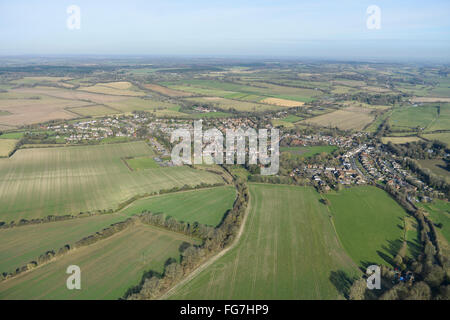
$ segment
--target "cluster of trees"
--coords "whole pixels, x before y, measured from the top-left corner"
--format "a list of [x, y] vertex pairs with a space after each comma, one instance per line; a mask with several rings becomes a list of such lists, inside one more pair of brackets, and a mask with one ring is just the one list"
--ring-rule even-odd
[[[406, 258], [406, 250], [401, 250], [394, 259], [394, 263], [402, 270], [408, 270], [412, 271], [415, 277], [415, 283], [409, 283], [401, 282], [393, 286], [381, 295], [380, 299], [390, 300], [419, 299], [423, 299], [427, 300], [432, 299], [450, 299], [449, 275], [446, 270], [450, 267], [450, 264], [447, 257], [443, 255], [436, 235], [436, 231], [433, 223], [424, 215], [422, 210], [416, 210], [414, 215], [418, 222], [420, 233], [420, 239], [423, 247], [423, 251], [416, 259]], [[386, 272], [383, 277], [390, 281], [394, 281], [394, 276], [393, 272]]]
[[371, 105], [392, 105], [400, 103], [407, 95], [405, 94], [400, 94], [396, 95], [390, 94], [372, 94], [364, 92], [360, 92], [349, 96], [345, 95], [341, 98], [344, 100], [349, 100], [348, 99], [357, 101]]
[[231, 244], [237, 235], [247, 207], [249, 196], [247, 185], [241, 182], [236, 182], [236, 187], [238, 195], [233, 207], [226, 215], [220, 225], [210, 232], [201, 245], [194, 245], [184, 246], [179, 263], [175, 261], [171, 260], [167, 262], [162, 275], [152, 272], [148, 272], [143, 278], [139, 285], [130, 289], [123, 298], [133, 300], [154, 299], [160, 296], [185, 276], [191, 272], [207, 258]]
[[20, 145], [27, 144], [56, 144], [57, 142], [56, 137], [54, 133], [42, 132], [26, 132], [23, 136], [20, 141]]
[[135, 217], [131, 217], [124, 221], [113, 224], [106, 228], [100, 231], [86, 237], [76, 242], [71, 249], [77, 248], [90, 245], [104, 239], [108, 238], [117, 233], [126, 229], [134, 224], [136, 219]]
[[388, 150], [397, 155], [401, 157], [409, 157], [415, 159], [431, 159], [440, 158], [450, 151], [445, 143], [436, 140], [434, 141], [429, 141], [411, 142], [404, 144], [394, 144], [390, 141], [387, 145]]
[[8, 223], [0, 221], [0, 229], [4, 229], [22, 226], [35, 224], [39, 224], [53, 222], [68, 220], [78, 218], [88, 217], [97, 214], [108, 213], [112, 213], [112, 210], [108, 211], [104, 210], [102, 211], [98, 211], [94, 213], [92, 212], [81, 212], [77, 215], [64, 215], [60, 216], [50, 215], [43, 218], [33, 219], [30, 220], [24, 219], [19, 220], [18, 222], [12, 221]]
[[436, 175], [430, 170], [426, 168], [422, 168], [420, 164], [416, 160], [409, 158], [404, 158], [402, 165], [418, 175], [422, 180], [430, 186], [441, 191], [445, 194], [447, 198], [450, 198], [450, 180], [448, 177]]
[[264, 176], [256, 174], [254, 174], [249, 176], [248, 180], [251, 182], [264, 183], [277, 184], [296, 185], [300, 185], [304, 186], [309, 184], [309, 180], [300, 178], [299, 177], [281, 176]]
[[140, 221], [145, 224], [148, 224], [168, 229], [168, 230], [203, 239], [212, 236], [214, 231], [214, 227], [198, 223], [199, 222], [190, 223], [176, 220], [176, 219], [170, 216], [167, 216], [163, 213], [158, 213], [154, 214], [148, 211], [144, 210], [139, 217]]

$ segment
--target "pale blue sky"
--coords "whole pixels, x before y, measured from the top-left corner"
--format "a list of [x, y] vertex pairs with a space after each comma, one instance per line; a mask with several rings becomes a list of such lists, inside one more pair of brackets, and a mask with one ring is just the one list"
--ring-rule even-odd
[[[388, 58], [403, 59], [436, 58], [450, 60], [450, 0], [409, 1], [397, 0], [338, 0], [332, 1], [318, 0], [298, 1], [288, 0], [230, 0], [226, 1], [204, 0], [124, 0], [120, 1], [86, 0], [0, 0], [0, 55], [30, 54], [34, 55], [57, 54], [138, 54], [143, 55], [264, 56], [308, 57], [350, 59]], [[381, 7], [381, 30], [370, 30], [366, 28], [367, 7], [373, 4]], [[81, 8], [81, 30], [70, 30], [66, 27], [67, 7], [73, 4]]]

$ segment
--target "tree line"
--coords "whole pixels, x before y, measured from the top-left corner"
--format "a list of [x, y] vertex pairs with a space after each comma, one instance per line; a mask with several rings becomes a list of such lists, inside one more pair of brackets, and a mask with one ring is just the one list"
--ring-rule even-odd
[[238, 195], [232, 209], [228, 211], [222, 222], [215, 228], [209, 231], [206, 237], [201, 245], [185, 245], [182, 249], [180, 262], [169, 260], [166, 264], [163, 273], [159, 274], [151, 271], [147, 272], [143, 277], [139, 285], [129, 289], [124, 296], [124, 299], [137, 300], [153, 299], [158, 298], [207, 259], [219, 252], [231, 244], [238, 234], [247, 206], [249, 198], [248, 186], [243, 182], [235, 180], [235, 185]]

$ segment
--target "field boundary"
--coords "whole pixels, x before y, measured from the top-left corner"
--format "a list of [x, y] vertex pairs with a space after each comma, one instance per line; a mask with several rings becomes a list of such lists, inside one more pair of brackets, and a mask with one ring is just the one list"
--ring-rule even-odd
[[[233, 242], [229, 247], [225, 248], [199, 266], [186, 277], [170, 289], [160, 297], [156, 300], [164, 300], [176, 293], [176, 290], [191, 280], [201, 272], [224, 255], [231, 250], [236, 247], [240, 240], [246, 225], [247, 218], [249, 215], [251, 205], [247, 205], [243, 220], [240, 226], [239, 231], [235, 238]], [[251, 200], [251, 194], [248, 193], [249, 197], [249, 204]]]

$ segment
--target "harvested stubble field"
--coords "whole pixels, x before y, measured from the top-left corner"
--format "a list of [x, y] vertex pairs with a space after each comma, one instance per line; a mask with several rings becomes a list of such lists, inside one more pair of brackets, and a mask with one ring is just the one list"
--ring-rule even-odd
[[171, 216], [177, 220], [192, 223], [196, 222], [207, 225], [216, 226], [220, 223], [226, 211], [232, 208], [236, 195], [234, 187], [230, 186], [224, 186], [207, 189], [166, 194], [160, 195], [138, 200], [124, 210], [123, 213], [129, 215], [140, 214], [144, 210], [156, 213], [163, 213], [167, 216]]
[[[170, 258], [179, 259], [179, 247], [184, 242], [194, 242], [191, 238], [183, 235], [146, 225], [133, 226], [106, 239], [85, 247], [71, 251], [67, 254], [29, 272], [22, 274], [17, 277], [0, 283], [0, 299], [117, 299], [122, 297], [129, 288], [138, 284], [145, 271], [151, 270], [162, 273], [165, 261]], [[81, 290], [68, 290], [66, 286], [67, 275], [66, 270], [69, 265], [78, 265], [81, 270]]]
[[77, 114], [83, 116], [103, 116], [107, 115], [120, 113], [120, 111], [112, 109], [108, 107], [101, 105], [90, 105], [92, 106], [80, 107], [70, 108], [68, 109], [69, 111]]
[[36, 260], [42, 254], [50, 250], [57, 250], [67, 244], [72, 244], [79, 240], [96, 232], [114, 223], [125, 220], [126, 217], [115, 214], [105, 214], [95, 216], [48, 223], [30, 225], [0, 230], [0, 235], [2, 240], [0, 243], [0, 272], [11, 272], [31, 261]]
[[303, 123], [321, 126], [324, 127], [336, 127], [343, 130], [361, 130], [369, 124], [376, 118], [371, 114], [373, 110], [365, 108], [353, 107], [349, 107], [344, 109], [335, 111], [305, 120], [304, 120], [299, 123]]
[[115, 209], [121, 203], [137, 195], [155, 192], [162, 189], [169, 189], [175, 186], [196, 185], [202, 182], [210, 184], [223, 181], [220, 176], [204, 171], [195, 170], [188, 167], [175, 167], [144, 170], [131, 172], [121, 158], [128, 157], [151, 156], [154, 152], [143, 142], [126, 143], [92, 146], [27, 149], [18, 150], [10, 159], [0, 159], [0, 221], [17, 221], [23, 218], [27, 219], [42, 217], [52, 214], [56, 215], [75, 214], [82, 212], [107, 209]]
[[187, 97], [192, 96], [192, 94], [187, 92], [171, 89], [160, 85], [154, 84], [147, 84], [143, 86], [148, 89], [159, 93], [165, 95], [172, 97]]
[[93, 86], [85, 87], [81, 87], [77, 90], [110, 95], [129, 96], [145, 96], [146, 94], [145, 92], [139, 91], [135, 88], [134, 88], [132, 84], [128, 82], [114, 82], [110, 83], [98, 83]]
[[114, 109], [125, 113], [135, 111], [146, 111], [159, 110], [163, 111], [171, 109], [177, 108], [177, 105], [169, 102], [161, 101], [153, 99], [143, 98], [133, 97], [135, 98], [127, 98], [126, 100], [106, 102], [105, 105]]
[[21, 96], [17, 98], [0, 99], [0, 110], [6, 111], [10, 114], [4, 115], [0, 118], [0, 123], [9, 126], [15, 126], [24, 125], [58, 119], [71, 119], [78, 116], [65, 108], [82, 106], [90, 104], [84, 101], [67, 100], [43, 95], [38, 96], [31, 96], [25, 97]]
[[319, 202], [320, 196], [313, 188], [277, 185], [250, 184], [250, 207], [244, 231], [236, 246], [231, 249], [188, 282], [175, 290], [170, 298], [176, 299], [338, 299], [343, 297], [333, 283], [342, 271], [349, 276], [357, 274], [356, 266], [340, 245], [327, 211], [327, 207]]
[[49, 87], [36, 87], [32, 88], [23, 88], [14, 90], [14, 92], [20, 93], [24, 93], [32, 95], [44, 95], [63, 99], [74, 100], [78, 101], [78, 100], [87, 102], [91, 104], [104, 104], [110, 102], [117, 102], [122, 101], [128, 99], [128, 97], [115, 96], [111, 95], [102, 94], [86, 92], [77, 90], [72, 90], [59, 88]]
[[9, 155], [14, 149], [15, 148], [18, 141], [19, 140], [11, 139], [0, 139], [0, 157], [8, 157]]
[[304, 102], [301, 102], [290, 100], [275, 98], [267, 98], [260, 101], [262, 103], [270, 104], [283, 107], [299, 107], [304, 105]]

